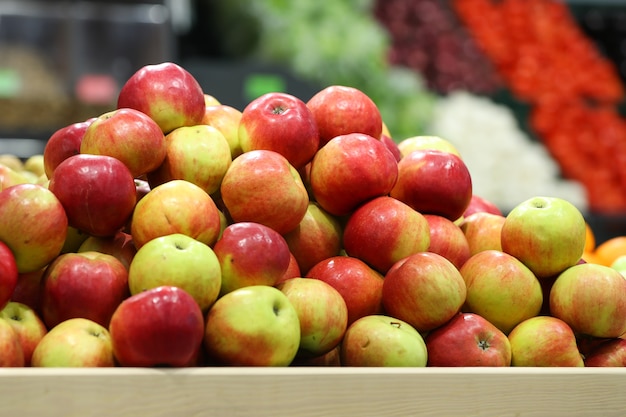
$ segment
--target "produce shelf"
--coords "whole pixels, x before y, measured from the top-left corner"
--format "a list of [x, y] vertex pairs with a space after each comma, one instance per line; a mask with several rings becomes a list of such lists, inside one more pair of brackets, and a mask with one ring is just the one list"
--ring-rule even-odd
[[207, 368], [170, 368], [6, 369], [0, 371], [0, 399], [3, 415], [87, 416], [203, 416], [336, 416], [516, 416], [604, 416], [626, 416], [626, 371], [621, 368], [325, 368], [312, 367], [270, 368]]

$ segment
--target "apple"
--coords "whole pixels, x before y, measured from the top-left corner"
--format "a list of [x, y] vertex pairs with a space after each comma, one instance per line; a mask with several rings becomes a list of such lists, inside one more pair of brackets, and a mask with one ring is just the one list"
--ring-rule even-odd
[[543, 301], [543, 294], [541, 284], [534, 274], [520, 261], [514, 257], [504, 252], [493, 250], [486, 250], [471, 256], [459, 270], [465, 282], [467, 290], [466, 298], [463, 309], [466, 311], [475, 313], [485, 318], [503, 332], [507, 334], [519, 323], [540, 313]]
[[213, 107], [221, 105], [221, 102], [214, 96], [210, 94], [206, 93], [203, 94], [205, 105], [207, 107]]
[[173, 130], [165, 137], [166, 149], [166, 155], [162, 164], [156, 169], [150, 172], [147, 176], [150, 186], [154, 187], [173, 179], [184, 179], [197, 185], [209, 194], [213, 194], [219, 190], [222, 180], [232, 161], [229, 145], [222, 133], [216, 128], [206, 125], [197, 125], [181, 127]]
[[342, 237], [343, 229], [339, 218], [328, 213], [315, 202], [310, 201], [305, 214], [298, 226], [291, 231], [283, 235], [291, 252], [296, 259], [299, 270], [304, 273], [321, 261], [328, 258], [339, 255], [342, 247]]
[[585, 220], [579, 209], [567, 200], [556, 197], [535, 196], [528, 199], [515, 206], [507, 215], [501, 231], [501, 243], [503, 251], [508, 253], [522, 261], [539, 278], [548, 277], [559, 273], [578, 262], [582, 257], [586, 239]]
[[133, 242], [132, 237], [129, 233], [122, 231], [118, 231], [117, 233], [111, 236], [90, 236], [85, 239], [75, 252], [81, 253], [82, 252], [93, 251], [111, 255], [118, 259], [125, 267], [128, 271], [131, 262], [135, 255], [137, 250]]
[[443, 151], [454, 154], [459, 157], [461, 157], [460, 153], [456, 147], [450, 141], [439, 136], [431, 135], [419, 135], [406, 138], [402, 140], [398, 143], [398, 147], [403, 158], [415, 150], [429, 150], [427, 149]]
[[211, 126], [219, 130], [223, 135], [228, 143], [231, 154], [231, 159], [235, 158], [243, 153], [239, 138], [239, 126], [242, 115], [241, 111], [228, 105], [221, 104], [217, 105], [207, 105], [205, 109], [204, 115], [200, 123]]
[[202, 88], [196, 79], [184, 68], [174, 62], [165, 62], [157, 64], [144, 65], [128, 79], [119, 92], [117, 106], [119, 108], [131, 108], [141, 111], [154, 120], [165, 134], [179, 127], [186, 126], [192, 126], [200, 124], [205, 110], [205, 97]]
[[415, 253], [426, 251], [431, 243], [428, 222], [423, 215], [397, 199], [387, 196], [380, 196], [362, 204], [349, 216], [343, 231], [343, 247], [348, 255], [362, 260], [382, 274], [386, 273], [391, 266], [399, 260]]
[[300, 325], [300, 339], [298, 357], [316, 357], [326, 354], [338, 346], [341, 342], [348, 325], [348, 311], [347, 306], [342, 296], [335, 288], [323, 281], [316, 279], [296, 277], [282, 282], [275, 287], [285, 294], [297, 312]]
[[601, 342], [601, 343], [584, 356], [584, 363], [585, 367], [626, 367], [626, 339], [620, 338], [613, 338]]
[[144, 367], [166, 366], [181, 367], [196, 365], [202, 346], [204, 327], [204, 317], [199, 305], [191, 295], [184, 290], [174, 286], [163, 286], [149, 289], [129, 297], [120, 304], [112, 316], [109, 328], [115, 357], [121, 366]]
[[156, 238], [149, 241], [138, 250], [131, 263], [128, 273], [128, 283], [131, 295], [137, 294], [148, 289], [167, 285], [176, 286], [185, 290], [195, 299], [202, 311], [206, 312], [218, 297], [222, 281], [220, 263], [212, 248], [205, 244], [184, 234], [177, 233]]
[[501, 238], [501, 230], [505, 220], [505, 216], [484, 212], [476, 212], [464, 217], [459, 226], [463, 232], [469, 245], [470, 257], [475, 254], [484, 250], [497, 250], [502, 251]]
[[318, 150], [311, 163], [309, 178], [311, 190], [315, 200], [329, 213], [338, 216], [348, 215], [361, 204], [375, 197], [387, 195], [391, 190], [397, 180], [398, 163], [393, 155], [381, 141], [369, 135], [358, 133], [354, 133], [334, 137]]
[[76, 252], [85, 240], [91, 236], [89, 234], [77, 228], [72, 226], [68, 226], [66, 238], [62, 249], [60, 253]]
[[35, 181], [30, 180], [27, 176], [23, 174], [23, 171], [16, 171], [9, 167], [4, 165], [0, 164], [0, 191], [15, 185], [27, 183], [35, 183]]
[[121, 108], [104, 113], [97, 117], [86, 129], [80, 145], [80, 154], [106, 155], [116, 158], [125, 164], [135, 179], [156, 169], [161, 165], [166, 155], [166, 144], [164, 135], [157, 123], [148, 116], [140, 111], [130, 108]]
[[221, 296], [236, 289], [246, 286], [255, 285], [264, 285], [273, 286], [283, 277], [289, 267], [290, 259], [290, 252], [286, 241], [278, 232], [265, 225], [253, 222], [239, 222], [227, 226], [222, 235], [213, 248], [215, 254], [219, 262], [222, 277], [220, 294]]
[[306, 104], [310, 110], [319, 129], [321, 147], [334, 137], [354, 133], [362, 133], [378, 139], [381, 135], [383, 123], [380, 111], [371, 98], [361, 90], [353, 87], [338, 85], [331, 85], [320, 90], [311, 97]]
[[158, 237], [178, 233], [182, 233], [210, 246], [216, 242], [221, 230], [221, 223], [219, 211], [212, 197], [198, 186], [185, 180], [172, 180], [154, 188], [137, 203], [133, 213], [130, 228], [130, 233], [137, 250], [150, 240]]
[[467, 291], [463, 278], [458, 270], [452, 263], [442, 256], [431, 252], [421, 252], [409, 256], [401, 261], [400, 265], [392, 269], [385, 275], [382, 290], [382, 301], [386, 314], [393, 316], [410, 324], [420, 332], [426, 332], [434, 329], [444, 324], [459, 312], [465, 301]]
[[288, 267], [286, 271], [283, 275], [277, 282], [275, 286], [288, 279], [293, 278], [298, 278], [302, 277], [302, 274], [298, 264], [297, 260], [294, 255], [290, 251], [290, 261]]
[[[135, 178], [134, 180], [136, 189], [136, 200], [138, 201], [142, 199], [151, 189], [151, 187], [147, 179]], [[144, 176], [144, 178], [148, 177]]]
[[445, 217], [433, 214], [425, 214], [424, 217], [427, 221], [430, 234], [430, 243], [426, 250], [430, 252], [436, 253], [444, 257], [454, 264], [457, 269], [463, 265], [471, 255], [469, 243], [463, 231], [458, 224]]
[[426, 334], [425, 341], [428, 352], [428, 366], [439, 367], [508, 367], [511, 363], [511, 347], [507, 335], [485, 318], [475, 313], [462, 312], [453, 317], [450, 321]]
[[461, 158], [452, 153], [436, 150], [427, 149], [413, 151], [398, 161], [398, 178], [389, 195], [402, 201], [423, 214], [436, 214], [455, 221], [461, 217], [470, 203], [472, 195], [472, 179], [468, 168]]
[[503, 213], [498, 206], [494, 203], [479, 195], [473, 194], [471, 198], [470, 202], [463, 215], [465, 218], [477, 212], [484, 212], [503, 216]]
[[313, 357], [296, 356], [296, 357], [290, 366], [295, 367], [301, 366], [304, 367], [337, 367], [341, 366], [340, 349], [341, 343], [333, 349], [325, 354]]
[[17, 283], [10, 301], [24, 304], [35, 310], [40, 316], [41, 312], [41, 303], [43, 292], [43, 286], [41, 285], [44, 272], [47, 266], [38, 270], [24, 273], [19, 273]]
[[80, 317], [89, 319], [103, 326], [108, 327], [111, 316], [119, 304], [129, 295], [128, 280], [128, 271], [120, 261], [111, 255], [92, 251], [77, 253], [70, 253], [59, 255], [46, 269], [42, 278], [43, 291], [41, 303], [42, 317], [48, 328], [53, 327], [59, 323], [70, 318]]
[[237, 289], [219, 298], [207, 313], [204, 337], [204, 346], [209, 358], [220, 365], [237, 366], [287, 366], [291, 364], [298, 352], [301, 334], [298, 313], [286, 294], [274, 287], [263, 285], [255, 285]]
[[1, 190], [0, 195], [0, 241], [4, 242], [13, 253], [19, 273], [31, 272], [41, 269], [54, 259], [62, 249], [67, 235], [68, 219], [62, 204], [52, 191], [43, 186], [34, 184], [20, 184]]
[[400, 160], [402, 156], [397, 144], [392, 138], [384, 134], [382, 134], [379, 140], [389, 149], [394, 156], [397, 162]]
[[424, 340], [420, 333], [408, 323], [393, 317], [382, 315], [369, 315], [359, 319], [350, 325], [346, 331], [340, 347], [341, 365], [349, 367], [426, 367], [428, 359], [428, 351]]
[[558, 275], [550, 290], [549, 304], [551, 315], [564, 321], [577, 333], [600, 338], [611, 338], [618, 337], [626, 333], [626, 281], [620, 272], [608, 266], [590, 263], [582, 263], [570, 267]]
[[320, 140], [320, 133], [312, 113], [304, 102], [298, 98], [290, 94], [279, 92], [273, 92], [264, 94], [253, 100], [243, 109], [239, 127], [239, 142], [243, 152], [262, 149], [274, 151], [284, 156], [295, 169], [299, 169], [309, 163], [319, 148]]
[[44, 158], [43, 154], [35, 154], [26, 158], [23, 165], [23, 170], [29, 173], [34, 174], [35, 177], [40, 177], [45, 175], [44, 162]]
[[306, 274], [306, 278], [318, 279], [331, 285], [341, 294], [348, 308], [348, 325], [360, 318], [367, 315], [379, 314], [383, 313], [382, 299], [383, 275], [358, 258], [340, 255], [325, 259], [312, 267]]
[[221, 197], [230, 217], [236, 222], [256, 222], [267, 226], [282, 234], [286, 233], [296, 228], [306, 213], [309, 201], [308, 193], [297, 170], [293, 167], [285, 157], [275, 151], [267, 150], [254, 150], [244, 153], [232, 161], [231, 165], [224, 177], [221, 186]]
[[18, 334], [7, 320], [0, 318], [0, 353], [0, 368], [9, 367], [25, 367], [25, 360], [23, 351]]
[[18, 269], [15, 257], [12, 251], [4, 242], [0, 241], [0, 310], [11, 300], [18, 281]]
[[80, 153], [80, 145], [85, 132], [87, 128], [96, 118], [91, 118], [84, 121], [72, 123], [57, 130], [49, 137], [45, 145], [43, 153], [44, 161], [44, 168], [47, 178], [52, 178], [55, 169], [60, 163], [69, 157]]
[[20, 171], [24, 169], [24, 161], [18, 156], [14, 154], [8, 153], [0, 154], [0, 165], [7, 167], [14, 171]]
[[13, 328], [17, 334], [21, 345], [24, 358], [24, 366], [30, 366], [33, 352], [36, 347], [47, 332], [47, 327], [36, 311], [29, 306], [19, 302], [11, 301], [0, 311], [0, 317], [8, 322]]
[[111, 336], [107, 328], [91, 320], [84, 318], [73, 318], [64, 321], [50, 329], [43, 337], [32, 353], [31, 367], [112, 367], [116, 365], [113, 353]]
[[564, 321], [552, 316], [536, 316], [523, 321], [508, 334], [512, 355], [511, 366], [537, 367], [584, 367], [583, 359], [578, 349], [574, 332]]

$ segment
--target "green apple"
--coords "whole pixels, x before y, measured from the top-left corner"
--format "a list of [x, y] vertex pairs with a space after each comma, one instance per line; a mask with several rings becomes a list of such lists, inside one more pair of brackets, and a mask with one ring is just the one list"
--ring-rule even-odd
[[574, 331], [563, 321], [553, 316], [536, 316], [523, 321], [510, 332], [508, 336], [511, 347], [511, 366], [537, 367], [583, 367], [584, 363], [578, 347]]
[[611, 264], [610, 267], [616, 270], [626, 277], [626, 255], [620, 255], [622, 256], [618, 256]]
[[449, 152], [461, 157], [460, 153], [454, 145], [449, 141], [441, 137], [432, 135], [420, 135], [407, 138], [402, 140], [397, 144], [402, 158], [415, 150], [431, 149]]
[[576, 264], [582, 257], [586, 239], [585, 219], [579, 209], [567, 200], [556, 197], [550, 197], [536, 196], [521, 202], [509, 212], [501, 229], [501, 240], [502, 250], [517, 258], [522, 262], [540, 279], [555, 275]]
[[209, 359], [221, 365], [242, 366], [289, 366], [298, 352], [301, 335], [298, 313], [286, 295], [277, 288], [263, 285], [254, 285], [234, 290], [219, 298], [208, 312], [206, 319], [204, 342]]
[[10, 301], [0, 312], [0, 318], [5, 319], [13, 328], [17, 334], [21, 345], [24, 357], [24, 362], [25, 366], [30, 366], [33, 351], [47, 332], [47, 329], [43, 321], [34, 309], [27, 305], [16, 301]]
[[567, 269], [561, 273], [551, 287], [549, 303], [551, 315], [559, 318], [567, 323], [577, 333], [600, 338], [612, 338], [621, 336], [626, 333], [626, 280], [620, 272], [608, 266], [590, 263], [581, 263]]
[[348, 327], [345, 334], [340, 347], [341, 365], [346, 366], [369, 367], [426, 367], [428, 358], [428, 352], [423, 338], [419, 332], [409, 324], [393, 317], [382, 315], [369, 315], [358, 319]]
[[137, 251], [129, 267], [128, 280], [131, 295], [139, 293], [148, 289], [166, 285], [176, 286], [185, 290], [195, 299], [203, 312], [207, 311], [217, 298], [221, 287], [221, 271], [219, 261], [212, 248], [205, 244], [186, 235], [180, 234], [172, 234], [150, 240]]
[[181, 179], [186, 180], [197, 185], [209, 194], [212, 194], [219, 190], [222, 180], [232, 161], [230, 147], [222, 133], [214, 127], [206, 125], [180, 127], [172, 131], [165, 137], [166, 149], [166, 155], [162, 164], [155, 170], [149, 173], [147, 177], [151, 188], [174, 179]]
[[91, 320], [83, 318], [73, 318], [62, 322], [52, 328], [48, 332], [41, 340], [33, 352], [31, 366], [36, 367], [111, 367], [115, 366], [112, 343], [109, 331], [104, 327]]

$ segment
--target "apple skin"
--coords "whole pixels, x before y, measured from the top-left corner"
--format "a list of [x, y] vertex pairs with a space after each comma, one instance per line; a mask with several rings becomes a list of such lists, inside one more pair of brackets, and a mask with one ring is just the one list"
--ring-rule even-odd
[[7, 166], [0, 164], [0, 191], [15, 185], [27, 183], [35, 183], [35, 181], [32, 181], [25, 175], [21, 171], [17, 171]]
[[421, 214], [402, 202], [389, 196], [380, 196], [362, 204], [349, 216], [343, 231], [343, 247], [348, 255], [362, 260], [379, 272], [384, 275], [393, 264], [402, 259], [415, 253], [426, 251], [431, 243], [428, 221]]
[[531, 271], [520, 261], [514, 257], [501, 251], [487, 250], [471, 256], [459, 270], [465, 282], [467, 290], [466, 298], [463, 309], [477, 314], [489, 321], [507, 335], [518, 323], [539, 314], [543, 303], [543, 296], [542, 287], [539, 281]]
[[313, 266], [306, 274], [306, 278], [318, 279], [332, 285], [342, 296], [348, 309], [348, 326], [359, 318], [369, 315], [379, 314], [383, 313], [382, 298], [383, 276], [360, 259], [348, 256], [335, 256], [324, 260]]
[[616, 270], [608, 266], [590, 263], [585, 263], [572, 266], [561, 273], [551, 287], [549, 303], [551, 314], [567, 323], [575, 332], [599, 338], [612, 338], [622, 336], [626, 331], [626, 279]]
[[512, 353], [511, 366], [537, 367], [584, 367], [584, 361], [578, 349], [574, 332], [564, 321], [552, 316], [536, 316], [523, 321], [514, 328], [508, 335]]
[[221, 269], [222, 278], [221, 283], [220, 296], [242, 287], [253, 285], [263, 285], [274, 286], [285, 274], [290, 262], [290, 252], [286, 241], [279, 233], [267, 226], [253, 222], [239, 222], [227, 226], [222, 235], [213, 248]]
[[408, 323], [393, 317], [382, 315], [369, 315], [359, 319], [349, 326], [341, 343], [340, 353], [342, 366], [351, 367], [426, 367], [428, 359], [428, 351], [423, 338], [419, 332]]
[[172, 286], [162, 286], [143, 291], [124, 300], [118, 307], [114, 313], [109, 326], [115, 358], [121, 366], [148, 367], [163, 366], [180, 367], [195, 365], [201, 349], [204, 330], [204, 317], [199, 305], [191, 295], [182, 289]]
[[501, 231], [505, 220], [505, 216], [484, 212], [476, 212], [464, 217], [459, 226], [463, 232], [468, 243], [471, 256], [484, 250], [495, 250], [502, 251], [501, 238]]
[[626, 367], [626, 339], [620, 338], [613, 338], [602, 342], [585, 355], [584, 361], [585, 367]]
[[174, 179], [184, 179], [197, 185], [210, 195], [219, 190], [222, 180], [232, 161], [229, 145], [222, 133], [216, 128], [206, 125], [178, 127], [165, 137], [166, 149], [165, 159], [158, 168], [148, 173], [147, 177], [151, 188]]
[[321, 261], [328, 258], [339, 255], [342, 247], [342, 240], [343, 228], [339, 218], [330, 214], [323, 209], [316, 202], [310, 201], [305, 214], [297, 227], [283, 236], [287, 243], [291, 252], [295, 258], [300, 271], [305, 273], [316, 264]]
[[47, 141], [43, 151], [44, 161], [44, 168], [47, 179], [52, 178], [55, 169], [60, 163], [69, 157], [80, 153], [80, 145], [85, 132], [87, 128], [96, 118], [87, 119], [89, 120], [73, 123], [65, 126], [59, 129], [52, 134]]
[[111, 236], [100, 237], [96, 236], [90, 236], [85, 239], [75, 252], [79, 252], [94, 251], [111, 255], [117, 258], [126, 268], [128, 270], [137, 250], [130, 234], [119, 230], [117, 233]]
[[244, 153], [232, 161], [231, 165], [224, 177], [221, 186], [221, 197], [230, 217], [236, 222], [256, 222], [267, 226], [282, 234], [286, 233], [296, 228], [304, 216], [308, 207], [309, 197], [306, 189], [298, 172], [285, 157], [275, 151], [267, 150], [254, 150]]
[[118, 97], [117, 108], [133, 108], [146, 114], [158, 124], [164, 135], [181, 126], [193, 126], [201, 123], [205, 109], [205, 97], [202, 88], [196, 79], [186, 70], [178, 64], [171, 62], [143, 66], [126, 81], [119, 93]]
[[134, 179], [154, 170], [160, 166], [166, 155], [166, 145], [164, 134], [154, 120], [145, 114], [137, 110], [129, 108], [121, 108], [104, 113], [97, 117], [88, 127], [83, 136], [80, 147], [80, 154], [106, 155], [116, 158], [126, 165]]
[[221, 270], [219, 261], [213, 250], [207, 245], [183, 234], [173, 234], [152, 239], [140, 248], [135, 255], [128, 271], [128, 285], [132, 296], [148, 289], [167, 285], [176, 286], [186, 291], [195, 299], [202, 311], [206, 312], [218, 297], [222, 280]]
[[24, 358], [24, 366], [30, 366], [33, 352], [36, 347], [47, 332], [47, 327], [36, 311], [28, 305], [14, 301], [10, 301], [0, 312], [0, 317], [10, 323], [17, 334], [21, 345]]
[[214, 127], [220, 131], [228, 142], [231, 154], [231, 159], [235, 158], [243, 153], [239, 139], [239, 124], [242, 117], [242, 111], [228, 105], [220, 104], [218, 105], [208, 105], [206, 106], [204, 115], [200, 123]]
[[461, 158], [454, 154], [438, 150], [426, 149], [413, 151], [398, 161], [398, 178], [389, 195], [402, 201], [423, 214], [436, 214], [455, 221], [461, 217], [470, 203], [473, 192], [471, 175], [468, 168]]
[[33, 184], [19, 184], [5, 189], [0, 192], [0, 216], [3, 220], [0, 224], [0, 241], [4, 242], [11, 250], [15, 257], [18, 273], [23, 273], [36, 271], [44, 267], [56, 257], [62, 249], [67, 235], [68, 221], [66, 213], [61, 203], [54, 193], [44, 186]]
[[0, 241], [0, 309], [4, 308], [11, 299], [16, 288], [19, 274], [15, 257], [12, 251], [4, 242]]
[[447, 322], [459, 312], [465, 300], [467, 291], [463, 278], [455, 266], [443, 256], [430, 252], [420, 252], [403, 259], [398, 267], [394, 267], [385, 275], [382, 291], [382, 301], [386, 314], [393, 316], [410, 324], [420, 332], [426, 332], [436, 328]]
[[462, 229], [455, 223], [449, 219], [442, 216], [431, 214], [425, 214], [423, 217], [427, 220], [430, 237], [430, 244], [426, 250], [430, 252], [436, 253], [444, 257], [454, 264], [457, 269], [461, 267], [470, 257], [470, 248], [469, 243]]
[[522, 261], [539, 279], [558, 274], [579, 261], [583, 254], [586, 239], [585, 220], [579, 209], [566, 200], [554, 197], [536, 196], [519, 203], [507, 215], [501, 231], [501, 243], [503, 251], [508, 253]]
[[173, 180], [154, 188], [136, 204], [132, 217], [130, 228], [130, 233], [137, 250], [150, 240], [158, 237], [178, 233], [182, 233], [210, 246], [216, 242], [221, 230], [221, 221], [219, 211], [212, 197], [201, 188], [193, 183], [183, 180]]
[[469, 204], [462, 216], [467, 217], [477, 212], [484, 212], [493, 214], [503, 216], [503, 213], [498, 206], [494, 203], [479, 195], [473, 194]]
[[404, 157], [416, 150], [425, 150], [429, 149], [442, 151], [451, 153], [461, 157], [461, 156], [457, 148], [448, 140], [438, 136], [419, 135], [403, 139], [397, 144], [402, 157]]
[[306, 104], [310, 110], [318, 127], [320, 136], [320, 147], [324, 145], [334, 137], [354, 133], [362, 133], [378, 139], [382, 133], [383, 127], [382, 117], [378, 108], [371, 98], [362, 91], [353, 87], [338, 85], [332, 85], [322, 89], [313, 95]]
[[87, 234], [95, 236], [111, 236], [123, 228], [131, 216], [136, 203], [136, 188], [132, 174], [122, 162], [112, 156], [79, 154], [68, 158], [57, 167], [49, 184], [49, 189], [60, 201], [67, 215], [69, 225]]
[[398, 171], [398, 163], [393, 155], [381, 141], [369, 135], [358, 133], [353, 133], [334, 137], [318, 150], [311, 163], [309, 177], [310, 185], [314, 200], [318, 202], [320, 206], [330, 213], [337, 216], [347, 215], [357, 208], [362, 203], [375, 197], [387, 195], [391, 190], [396, 182]]
[[73, 318], [64, 321], [50, 329], [43, 337], [33, 352], [31, 363], [31, 367], [116, 367], [112, 345], [111, 336], [107, 328], [91, 320], [84, 318]]
[[458, 314], [445, 324], [433, 330], [426, 335], [425, 341], [428, 352], [428, 366], [439, 367], [507, 367], [511, 365], [511, 348], [510, 343], [506, 335], [489, 321], [477, 314], [464, 312]]
[[297, 277], [285, 281], [275, 286], [285, 294], [297, 312], [300, 325], [300, 340], [298, 358], [306, 357], [310, 358], [320, 356], [329, 352], [340, 344], [346, 330], [348, 321], [348, 309], [342, 296], [335, 288], [323, 281], [315, 279]]
[[383, 134], [381, 134], [381, 136], [379, 140], [389, 149], [394, 156], [396, 160], [397, 161], [401, 161], [400, 160], [402, 156], [397, 144], [396, 143], [390, 136]]
[[25, 360], [23, 351], [18, 334], [10, 323], [6, 319], [0, 318], [0, 352], [3, 352], [0, 356], [0, 368], [9, 367], [25, 367]]
[[128, 279], [128, 272], [124, 265], [116, 258], [111, 255], [92, 251], [78, 253], [70, 253], [59, 255], [46, 269], [42, 278], [43, 291], [42, 298], [42, 317], [47, 327], [52, 328], [61, 322], [71, 318], [80, 317], [89, 319], [107, 328], [112, 315], [121, 302], [129, 296]]
[[264, 94], [250, 102], [243, 110], [239, 126], [239, 142], [243, 152], [262, 149], [275, 151], [284, 156], [295, 169], [299, 169], [309, 163], [319, 148], [320, 140], [320, 135], [318, 127], [312, 113], [304, 102], [298, 98], [290, 94], [278, 92]]
[[220, 297], [208, 312], [205, 323], [204, 346], [210, 360], [220, 365], [235, 366], [287, 366], [291, 364], [298, 352], [300, 340], [300, 325], [297, 312], [285, 294], [275, 287], [263, 285], [254, 285], [237, 289]]

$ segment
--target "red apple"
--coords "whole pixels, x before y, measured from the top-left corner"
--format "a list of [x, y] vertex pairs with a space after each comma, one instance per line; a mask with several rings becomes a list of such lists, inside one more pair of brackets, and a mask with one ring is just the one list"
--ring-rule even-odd
[[333, 85], [324, 88], [311, 97], [306, 104], [312, 113], [320, 132], [320, 147], [325, 144], [334, 137], [352, 133], [363, 133], [375, 138], [380, 138], [383, 127], [382, 119], [379, 109], [369, 96], [360, 90], [349, 86]]
[[464, 217], [467, 217], [474, 213], [479, 212], [485, 212], [490, 213], [496, 215], [503, 215], [503, 214], [499, 207], [494, 203], [479, 195], [473, 194], [471, 198], [470, 202], [466, 209], [464, 213]]
[[388, 196], [381, 196], [364, 203], [357, 208], [349, 217], [343, 230], [343, 247], [348, 255], [362, 260], [382, 274], [386, 273], [391, 266], [399, 260], [416, 253], [426, 251], [430, 243], [430, 239], [428, 222], [424, 216], [400, 201]]
[[382, 314], [382, 298], [383, 276], [360, 259], [348, 256], [335, 256], [324, 260], [312, 267], [306, 274], [306, 278], [313, 278], [321, 280], [331, 285], [341, 294], [348, 308], [348, 325], [360, 318], [372, 314]]
[[293, 278], [297, 278], [302, 277], [302, 273], [299, 267], [297, 260], [294, 255], [290, 251], [290, 261], [288, 267], [286, 271], [281, 278], [277, 281], [276, 285], [288, 279]]
[[27, 305], [39, 314], [41, 314], [41, 304], [43, 289], [41, 283], [43, 275], [47, 266], [42, 269], [30, 272], [18, 274], [17, 284], [12, 297], [10, 301], [21, 303]]
[[47, 332], [45, 324], [36, 311], [27, 305], [14, 301], [10, 301], [0, 312], [0, 318], [5, 319], [13, 328], [17, 334], [21, 345], [24, 358], [24, 366], [30, 366], [32, 355], [36, 347]]
[[91, 118], [85, 121], [73, 123], [63, 127], [54, 132], [49, 138], [46, 143], [43, 154], [44, 158], [44, 168], [47, 179], [51, 178], [57, 166], [63, 161], [69, 157], [80, 153], [80, 146], [84, 134], [87, 128], [96, 118]]
[[0, 368], [7, 367], [23, 367], [25, 363], [24, 355], [18, 334], [7, 320], [0, 318], [0, 353]]
[[137, 251], [131, 236], [130, 234], [119, 230], [115, 235], [103, 237], [90, 236], [81, 244], [76, 252], [81, 252], [94, 251], [111, 255], [115, 257], [128, 269], [133, 258]]
[[321, 207], [333, 215], [342, 216], [350, 213], [364, 202], [375, 197], [386, 195], [390, 192], [396, 182], [398, 171], [398, 163], [393, 155], [381, 141], [369, 135], [357, 133], [334, 137], [318, 150], [311, 163], [310, 172], [310, 183], [312, 194]]
[[305, 103], [297, 97], [286, 93], [273, 92], [264, 94], [250, 102], [243, 110], [239, 126], [239, 142], [243, 152], [262, 149], [275, 151], [284, 156], [294, 168], [299, 169], [311, 161], [319, 147], [320, 137], [319, 131], [313, 115]]
[[309, 201], [308, 193], [297, 170], [293, 167], [285, 157], [275, 151], [265, 150], [253, 150], [242, 154], [234, 160], [223, 179], [221, 186], [221, 197], [230, 217], [236, 222], [256, 222], [267, 226], [282, 234], [286, 233], [296, 228], [306, 213]]
[[[64, 245], [68, 228], [68, 218], [62, 204], [52, 191], [43, 186], [34, 184], [18, 184], [2, 190], [0, 196], [0, 240], [8, 246], [15, 257], [18, 272], [23, 273], [36, 271], [44, 267], [60, 253]], [[76, 188], [75, 184], [71, 186]]]
[[171, 286], [161, 286], [141, 292], [128, 298], [121, 303], [113, 314], [109, 327], [115, 357], [121, 366], [149, 367], [162, 366], [183, 367], [195, 364], [202, 346], [204, 331], [204, 318], [199, 306], [192, 296], [180, 288]]
[[446, 323], [428, 333], [425, 338], [426, 345], [428, 352], [428, 366], [451, 367], [486, 367], [508, 367], [511, 363], [511, 347], [507, 336], [490, 322], [481, 316], [473, 313], [459, 313]]
[[460, 224], [460, 227], [464, 234], [468, 243], [470, 251], [470, 255], [473, 255], [484, 250], [497, 250], [502, 251], [501, 238], [501, 232], [505, 219], [504, 215], [499, 215], [486, 212], [476, 212], [463, 218]]
[[50, 181], [49, 188], [61, 203], [67, 214], [69, 225], [90, 235], [99, 236], [109, 236], [113, 235], [123, 228], [131, 216], [136, 203], [136, 188], [132, 174], [122, 162], [112, 156], [79, 154], [68, 158], [57, 167]]
[[102, 114], [88, 126], [83, 136], [80, 147], [80, 154], [106, 155], [116, 158], [125, 164], [135, 179], [154, 170], [160, 166], [166, 155], [166, 146], [164, 134], [154, 120], [138, 110], [127, 108], [122, 108]]
[[429, 331], [444, 324], [460, 311], [466, 296], [466, 288], [463, 278], [455, 266], [443, 256], [429, 252], [422, 252], [411, 255], [400, 261], [400, 265], [391, 269], [385, 276], [382, 291], [382, 301], [386, 314], [407, 322], [421, 332]]
[[168, 62], [158, 64], [148, 65], [141, 68], [126, 81], [119, 93], [117, 105], [118, 108], [131, 108], [141, 111], [154, 120], [165, 134], [181, 126], [191, 126], [200, 124], [205, 110], [205, 98], [202, 88], [196, 79], [185, 69], [175, 63]]
[[214, 127], [220, 131], [228, 142], [231, 153], [232, 160], [244, 152], [241, 148], [239, 137], [239, 124], [242, 117], [242, 112], [235, 108], [227, 105], [220, 104], [216, 105], [206, 105], [205, 112], [203, 118], [200, 123]]
[[0, 241], [0, 310], [12, 299], [18, 280], [18, 270], [15, 256], [11, 250], [4, 242]]
[[612, 338], [602, 342], [585, 355], [584, 361], [585, 367], [626, 367], [626, 339], [620, 338]]
[[402, 201], [423, 214], [436, 214], [455, 221], [461, 217], [470, 203], [472, 195], [472, 179], [468, 168], [460, 157], [452, 153], [436, 150], [427, 149], [412, 151], [398, 162], [398, 179], [389, 195]]
[[428, 223], [430, 234], [430, 244], [427, 249], [430, 252], [436, 253], [444, 257], [454, 264], [459, 269], [470, 256], [470, 248], [469, 243], [462, 229], [455, 223], [451, 220], [442, 216], [431, 214], [424, 215]]
[[380, 140], [391, 152], [394, 156], [397, 162], [401, 159], [402, 155], [397, 143], [390, 137], [384, 134], [381, 134]]

